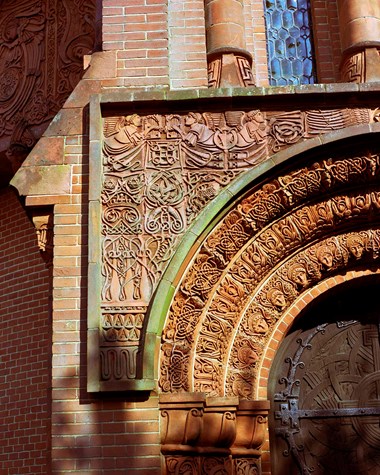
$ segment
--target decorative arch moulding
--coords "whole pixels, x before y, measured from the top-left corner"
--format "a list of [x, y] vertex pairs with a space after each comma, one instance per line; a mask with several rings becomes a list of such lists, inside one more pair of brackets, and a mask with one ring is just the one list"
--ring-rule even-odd
[[[251, 311], [243, 292], [259, 295], [270, 280], [275, 267], [284, 273], [282, 285], [294, 286], [289, 268], [292, 254], [313, 253], [315, 272], [322, 277], [326, 267], [318, 261], [321, 252], [315, 247], [315, 240], [325, 241], [333, 256], [332, 272], [339, 272], [343, 264], [357, 264], [340, 241], [347, 225], [369, 233], [368, 242], [374, 242], [375, 230], [365, 228], [362, 223], [377, 220], [378, 200], [377, 189], [379, 158], [372, 137], [378, 136], [380, 114], [372, 92], [353, 94], [356, 85], [338, 85], [328, 94], [326, 87], [307, 87], [313, 93], [313, 107], [307, 105], [304, 88], [283, 88], [283, 94], [275, 94], [277, 87], [238, 95], [232, 90], [136, 93], [109, 93], [92, 97], [90, 109], [89, 278], [88, 322], [88, 388], [89, 392], [155, 389], [159, 378], [160, 391], [191, 390], [193, 373], [203, 374], [206, 366], [218, 375], [221, 367], [227, 363], [226, 356], [217, 357], [217, 368], [213, 366], [216, 355], [229, 354], [238, 361], [241, 353], [245, 354], [247, 368], [251, 371], [250, 358], [260, 360], [254, 349], [245, 348], [236, 323], [220, 321], [211, 296], [226, 292], [222, 305], [238, 305], [242, 316]], [[221, 395], [220, 388], [208, 382], [192, 390]], [[290, 297], [274, 283], [270, 298], [289, 301]], [[223, 350], [207, 336], [218, 330], [224, 337]], [[229, 387], [233, 386], [236, 368], [229, 362]], [[257, 251], [260, 263], [247, 262]], [[372, 190], [360, 194], [363, 184]], [[246, 397], [248, 389], [242, 390], [238, 397]], [[305, 279], [313, 280], [307, 267]], [[180, 363], [180, 376], [174, 374]], [[165, 324], [160, 352], [161, 331]]]

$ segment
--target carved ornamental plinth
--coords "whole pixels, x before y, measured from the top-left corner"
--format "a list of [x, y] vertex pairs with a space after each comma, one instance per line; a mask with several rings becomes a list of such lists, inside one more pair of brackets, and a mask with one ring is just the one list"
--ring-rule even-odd
[[164, 472], [167, 475], [182, 473], [197, 475], [201, 474], [206, 475], [217, 473], [221, 475], [259, 475], [261, 471], [261, 447], [264, 441], [267, 428], [267, 416], [269, 409], [269, 401], [241, 401], [236, 397], [207, 397], [205, 393], [182, 393], [178, 394], [161, 394], [160, 399], [161, 427], [161, 449], [165, 459]]

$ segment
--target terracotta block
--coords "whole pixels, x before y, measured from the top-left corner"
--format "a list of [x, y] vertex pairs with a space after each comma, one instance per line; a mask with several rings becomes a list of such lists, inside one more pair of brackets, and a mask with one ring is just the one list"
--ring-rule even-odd
[[209, 53], [215, 50], [222, 48], [236, 48], [245, 49], [245, 45], [244, 30], [242, 25], [234, 23], [229, 23], [227, 24], [219, 24], [213, 25], [206, 27], [207, 37], [207, 48]]
[[54, 118], [46, 131], [45, 130], [44, 136], [50, 137], [53, 136], [76, 135], [82, 135], [84, 132], [84, 125], [83, 121], [84, 117], [84, 113], [83, 108], [80, 107], [76, 108], [71, 108], [61, 109], [58, 113]]
[[50, 166], [33, 166], [20, 168], [12, 180], [11, 183], [19, 192], [21, 196], [32, 195], [41, 195], [50, 194], [53, 188], [57, 194], [66, 194], [70, 192], [71, 171], [69, 165], [52, 165]]

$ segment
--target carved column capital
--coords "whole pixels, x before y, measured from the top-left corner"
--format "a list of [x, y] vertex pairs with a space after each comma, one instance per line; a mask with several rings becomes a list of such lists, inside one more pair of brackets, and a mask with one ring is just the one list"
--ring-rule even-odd
[[160, 399], [161, 429], [161, 449], [163, 454], [197, 452], [196, 446], [203, 428], [203, 411], [206, 395], [203, 393], [181, 393], [179, 394], [161, 394]]
[[236, 415], [236, 437], [233, 446], [231, 447], [231, 451], [234, 457], [249, 456], [259, 457], [261, 453], [260, 449], [265, 439], [265, 435], [267, 428], [267, 416], [269, 412], [270, 402], [265, 400], [257, 401], [241, 400], [237, 408]]
[[371, 0], [339, 0], [339, 19], [343, 56], [342, 54], [341, 73], [341, 77], [343, 81], [350, 82], [373, 82], [380, 81], [380, 4]]
[[187, 469], [189, 474], [197, 475], [202, 466], [202, 473], [206, 475], [214, 473], [216, 466], [221, 473], [228, 475], [243, 474], [260, 474], [260, 465], [261, 447], [264, 441], [267, 427], [268, 401], [239, 401], [239, 397], [209, 397], [204, 393], [160, 394], [161, 434], [161, 450], [165, 458], [165, 474], [179, 473], [179, 467]]

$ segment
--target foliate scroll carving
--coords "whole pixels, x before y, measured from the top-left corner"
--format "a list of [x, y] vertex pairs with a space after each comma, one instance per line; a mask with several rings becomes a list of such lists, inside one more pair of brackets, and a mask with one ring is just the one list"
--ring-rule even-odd
[[274, 152], [279, 151], [282, 147], [296, 143], [304, 136], [305, 131], [304, 122], [305, 116], [299, 110], [294, 112], [281, 114], [272, 118], [270, 122], [271, 139], [271, 147]]
[[7, 145], [7, 156], [16, 168], [34, 145], [40, 134], [35, 127], [48, 122], [60, 108], [79, 80], [83, 72], [82, 57], [92, 51], [94, 41], [95, 3], [88, 0], [66, 0], [59, 2], [55, 0], [48, 0], [44, 2], [40, 0], [24, 0], [16, 2], [5, 0], [0, 8], [0, 136]]
[[251, 459], [240, 459], [235, 461], [236, 473], [236, 475], [259, 475], [259, 469], [256, 461]]
[[196, 458], [188, 456], [189, 457], [172, 456], [168, 456], [165, 458], [166, 470], [165, 469], [166, 475], [196, 475], [200, 473], [200, 461]]

